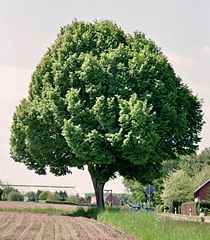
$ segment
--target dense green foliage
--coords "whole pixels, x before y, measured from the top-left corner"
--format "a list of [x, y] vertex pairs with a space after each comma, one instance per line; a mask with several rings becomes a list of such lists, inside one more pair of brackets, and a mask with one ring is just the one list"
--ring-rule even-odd
[[20, 192], [16, 191], [11, 191], [8, 195], [7, 200], [10, 201], [24, 201], [24, 197]]
[[29, 192], [27, 192], [26, 195], [28, 199], [27, 201], [32, 202], [36, 202], [38, 200], [37, 195], [35, 192], [31, 191]]
[[[13, 201], [19, 201], [19, 200], [17, 200], [15, 199], [19, 199], [19, 195], [20, 197], [20, 202], [21, 200], [22, 202], [21, 198], [22, 200], [23, 198], [18, 190], [8, 185], [4, 186], [6, 185], [2, 186], [2, 190], [3, 190], [2, 194], [1, 198], [2, 196], [1, 200], [8, 201], [6, 200]], [[16, 196], [15, 192], [16, 194], [17, 192], [17, 197]], [[12, 200], [13, 198], [14, 195], [14, 200]]]
[[175, 74], [167, 59], [153, 41], [146, 38], [144, 34], [136, 32], [132, 35], [126, 34], [116, 25], [108, 21], [88, 23], [74, 21], [71, 25], [62, 28], [55, 42], [48, 50], [38, 65], [33, 75], [29, 90], [29, 97], [22, 100], [16, 111], [13, 120], [11, 140], [11, 155], [14, 160], [25, 164], [29, 169], [33, 169], [39, 174], [45, 174], [47, 168], [56, 175], [63, 175], [70, 172], [70, 167], [82, 168], [87, 165], [94, 185], [98, 206], [103, 208], [103, 185], [118, 172], [128, 178], [135, 178], [142, 182], [150, 182], [160, 175], [161, 163], [164, 159], [173, 158], [180, 154], [188, 154], [195, 151], [200, 140], [199, 135], [203, 124], [201, 106], [200, 102]]
[[183, 170], [177, 170], [176, 172], [172, 172], [165, 180], [164, 178], [164, 188], [162, 196], [164, 202], [171, 202], [175, 200], [182, 203], [182, 202], [191, 201], [193, 198], [193, 188], [192, 184], [191, 179]]
[[210, 148], [206, 148], [199, 154], [195, 155], [190, 155], [181, 157], [181, 160], [180, 160], [178, 165], [177, 168], [182, 169], [190, 176], [194, 176], [200, 172], [204, 168], [208, 166], [210, 166]]
[[[152, 185], [156, 189], [152, 200], [155, 205], [159, 205], [164, 204], [170, 208], [174, 210], [174, 203], [179, 205], [183, 202], [193, 200], [194, 191], [205, 182], [209, 179], [210, 167], [210, 148], [205, 148], [201, 153], [197, 154], [182, 156], [180, 158], [168, 160], [163, 161], [162, 173], [161, 177], [153, 181]], [[142, 184], [137, 181], [125, 179], [123, 182], [125, 186], [131, 193], [133, 199], [138, 199], [138, 195], [141, 201], [145, 201], [145, 197], [146, 196], [142, 195], [144, 187]], [[210, 190], [209, 192], [209, 198], [207, 195], [207, 199], [210, 198]]]
[[48, 191], [42, 191], [39, 195], [39, 200], [44, 201], [48, 200], [48, 197], [52, 194]]
[[123, 183], [127, 191], [131, 193], [131, 198], [133, 199], [133, 203], [138, 204], [139, 204], [140, 206], [141, 202], [146, 201], [146, 196], [144, 190], [145, 187], [140, 183], [137, 181], [130, 179], [131, 180], [127, 179], [125, 179], [124, 178]]
[[58, 192], [56, 190], [56, 192], [48, 194], [47, 201], [60, 201], [61, 199], [61, 198]]
[[173, 201], [184, 202], [188, 201], [193, 200], [193, 194], [196, 189], [209, 179], [210, 175], [209, 176], [210, 170], [210, 148], [203, 150], [200, 154], [185, 156], [181, 157], [180, 161], [174, 165], [173, 171], [170, 171], [165, 178], [163, 182], [163, 191], [162, 198], [165, 203], [168, 203]]
[[74, 204], [79, 204], [80, 202], [80, 198], [79, 194], [75, 194], [77, 195], [72, 195], [68, 197], [68, 201]]

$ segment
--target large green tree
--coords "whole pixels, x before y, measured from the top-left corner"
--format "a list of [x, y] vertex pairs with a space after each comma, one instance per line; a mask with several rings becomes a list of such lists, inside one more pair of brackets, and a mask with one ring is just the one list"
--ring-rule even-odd
[[180, 160], [178, 161], [178, 165], [175, 167], [178, 169], [183, 169], [188, 175], [192, 177], [196, 175], [200, 172], [201, 172], [204, 167], [206, 167], [210, 166], [210, 148], [206, 148], [199, 154], [198, 155], [194, 154], [185, 156], [181, 156]]
[[194, 191], [192, 178], [184, 171], [182, 170], [177, 170], [176, 172], [172, 172], [164, 179], [164, 183], [163, 185], [164, 187], [162, 195], [162, 200], [167, 204], [174, 201], [178, 201], [180, 203], [188, 201], [191, 201], [193, 198], [193, 191]]
[[126, 33], [115, 24], [109, 21], [89, 23], [76, 21], [60, 30], [56, 40], [44, 55], [33, 74], [28, 98], [22, 100], [14, 115], [11, 139], [11, 155], [15, 161], [22, 162], [30, 169], [34, 169], [39, 174], [45, 174], [47, 166], [54, 175], [63, 175], [70, 172], [70, 167], [82, 168], [87, 165], [92, 179], [99, 207], [104, 207], [103, 192], [104, 184], [118, 172], [127, 178], [135, 178], [142, 182], [149, 182], [160, 174], [161, 163], [164, 159], [173, 158], [180, 154], [188, 154], [196, 150], [202, 125], [202, 118], [201, 103], [175, 73], [167, 59], [158, 47], [141, 32], [136, 32], [132, 35]]

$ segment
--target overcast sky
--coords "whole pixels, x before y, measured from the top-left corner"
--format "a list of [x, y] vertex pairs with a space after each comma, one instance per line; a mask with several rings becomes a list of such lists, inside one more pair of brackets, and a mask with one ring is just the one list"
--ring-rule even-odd
[[[92, 184], [89, 175], [86, 171], [73, 170], [73, 174], [62, 177], [55, 177], [50, 174], [46, 176], [38, 176], [32, 171], [26, 169], [24, 165], [15, 162], [10, 158], [9, 151], [9, 140], [12, 117], [16, 106], [22, 98], [27, 96], [28, 87], [31, 79], [31, 75], [47, 48], [51, 45], [59, 31], [60, 27], [70, 23], [75, 19], [87, 21], [106, 19], [114, 21], [127, 32], [131, 33], [136, 30], [144, 32], [146, 36], [155, 41], [157, 45], [161, 48], [173, 66], [175, 71], [200, 99], [203, 99], [203, 104], [204, 118], [206, 122], [202, 134], [202, 140], [200, 144], [200, 150], [210, 146], [210, 83], [209, 79], [210, 75], [210, 0], [204, 0], [200, 1], [194, 0], [111, 0], [29, 0], [0, 0], [0, 28], [1, 32], [0, 43], [0, 179], [5, 182], [16, 184], [36, 184], [67, 185], [76, 186], [79, 192], [89, 192], [93, 191]], [[119, 177], [117, 180], [108, 182], [104, 188], [112, 189], [116, 192], [121, 192], [124, 188]]]

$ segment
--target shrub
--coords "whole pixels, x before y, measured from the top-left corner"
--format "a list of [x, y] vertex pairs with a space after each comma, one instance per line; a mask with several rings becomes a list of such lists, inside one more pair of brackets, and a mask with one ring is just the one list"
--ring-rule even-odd
[[200, 204], [201, 209], [202, 208], [206, 208], [210, 209], [210, 201], [201, 201]]
[[68, 197], [68, 201], [74, 204], [79, 204], [80, 202], [80, 198], [79, 194], [75, 194], [77, 195], [72, 195]]
[[12, 192], [18, 192], [18, 190], [8, 185], [4, 187], [3, 188], [2, 200], [5, 201], [9, 200], [8, 197], [11, 191]]
[[39, 200], [44, 201], [46, 201], [48, 198], [50, 194], [50, 192], [48, 191], [44, 191], [40, 193], [39, 196]]
[[49, 193], [47, 199], [47, 201], [60, 201], [60, 196], [58, 192], [53, 192], [55, 193]]
[[210, 201], [203, 201], [199, 202], [199, 203], [197, 207], [197, 211], [199, 214], [200, 210], [200, 209], [204, 210], [205, 216], [206, 214], [207, 216], [210, 211]]
[[12, 201], [24, 201], [24, 197], [20, 192], [16, 191], [13, 191], [9, 193], [8, 196], [7, 200]]
[[28, 201], [33, 202], [37, 201], [37, 197], [35, 192], [31, 191], [31, 192], [26, 193], [27, 198], [28, 196]]

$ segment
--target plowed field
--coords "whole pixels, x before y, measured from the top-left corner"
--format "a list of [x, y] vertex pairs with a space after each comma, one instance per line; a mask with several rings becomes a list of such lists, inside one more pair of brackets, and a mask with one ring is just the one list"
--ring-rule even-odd
[[[40, 208], [38, 209], [51, 208], [59, 209], [69, 211], [71, 211], [69, 212], [77, 210], [80, 207], [76, 205], [54, 204], [44, 203], [24, 202], [16, 202], [4, 201], [0, 201], [0, 208], [9, 208], [22, 209], [26, 208], [33, 209]], [[82, 208], [86, 208], [88, 207], [84, 207]]]
[[[75, 217], [51, 215], [32, 213], [20, 212], [22, 213], [14, 212], [0, 212], [0, 240], [133, 240], [133, 238], [127, 236], [105, 224], [92, 219], [89, 219], [81, 217]], [[10, 206], [14, 207], [13, 202]]]

